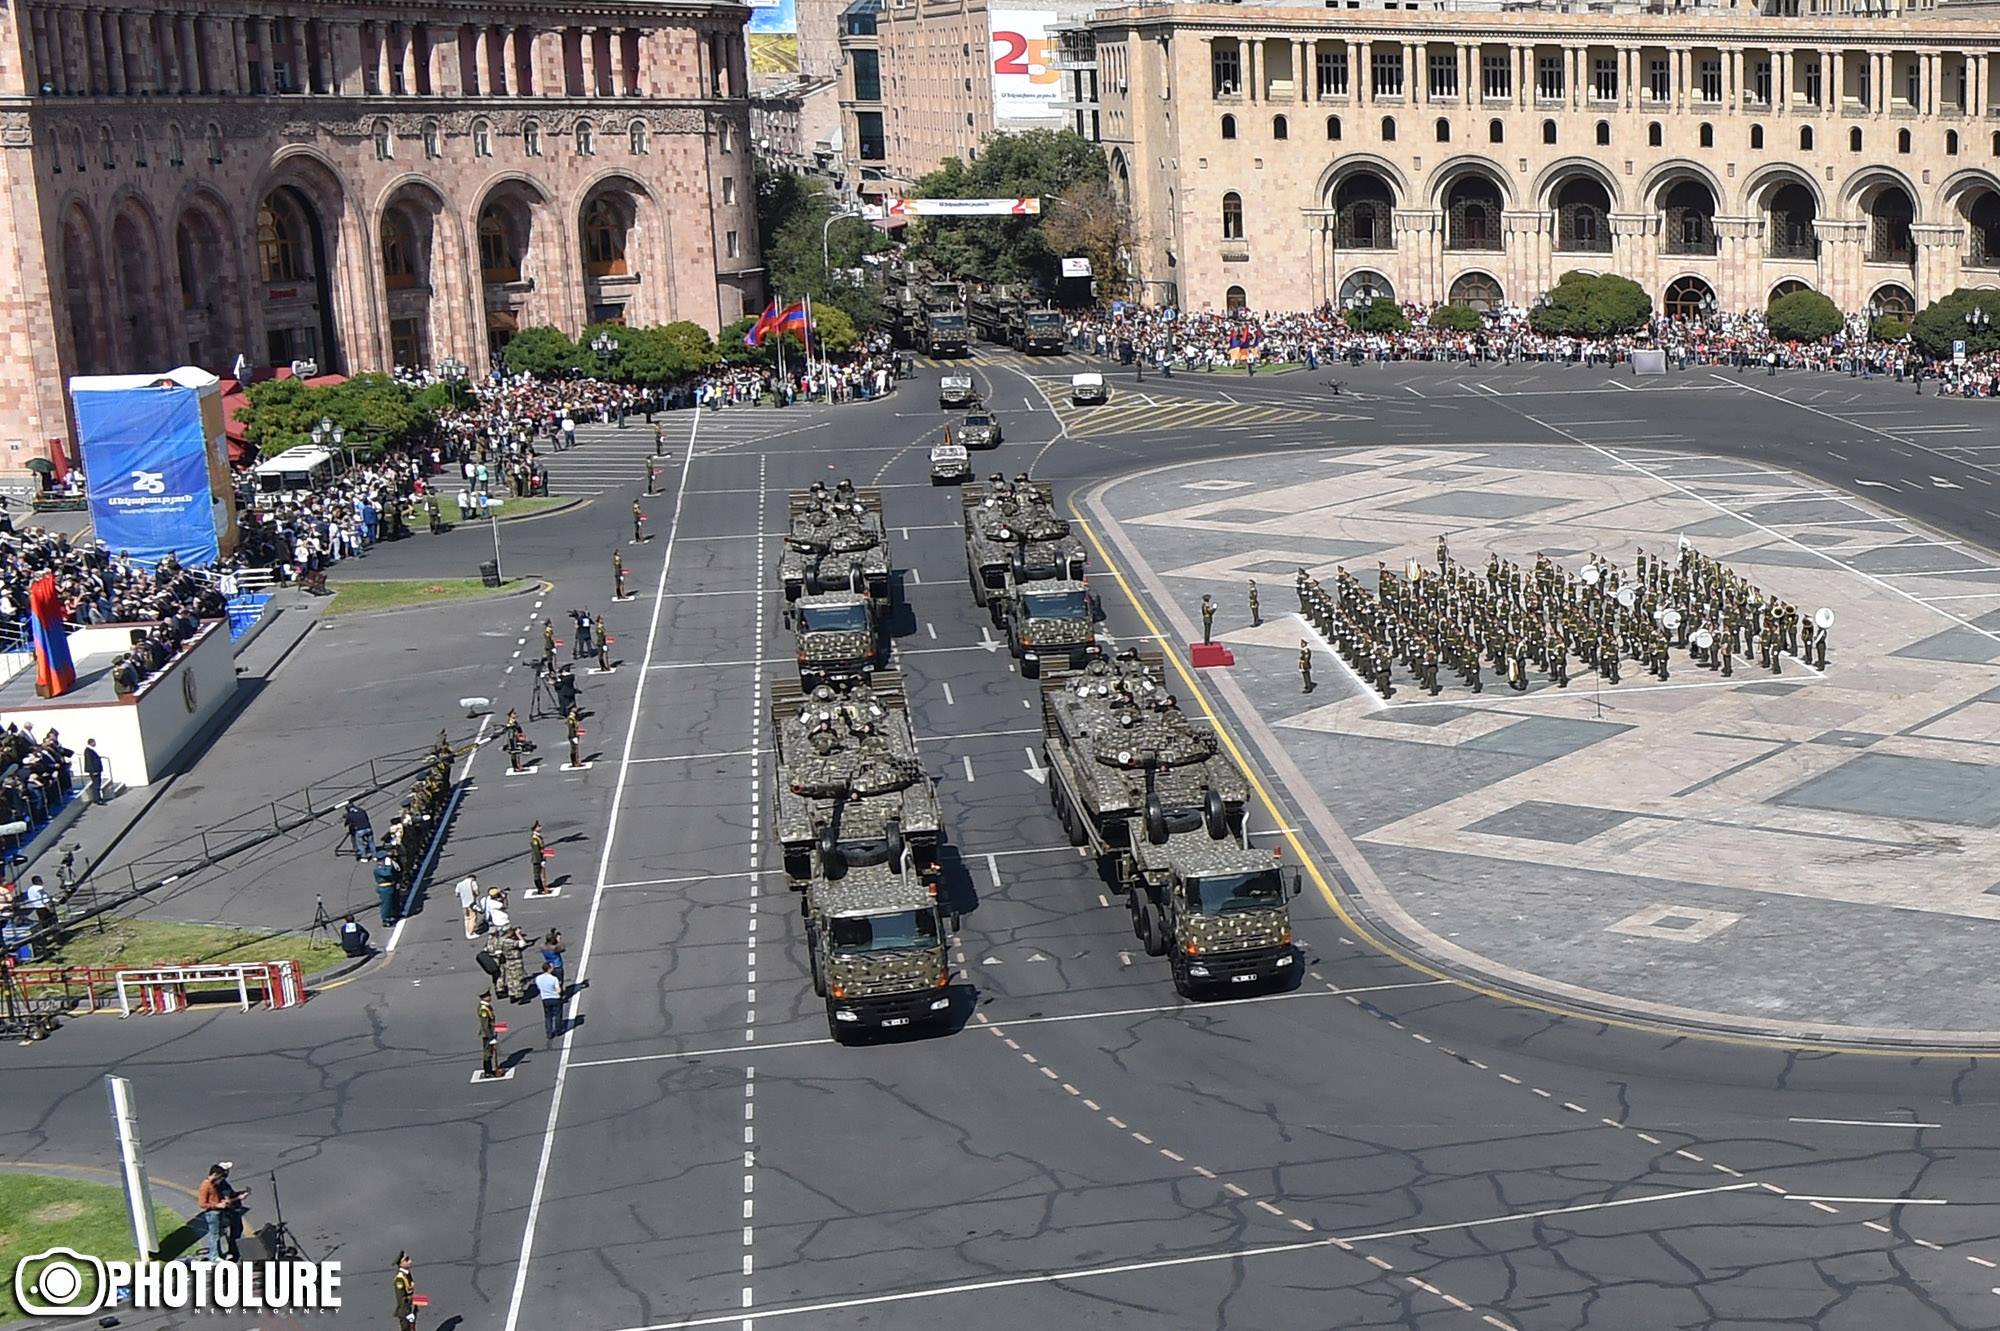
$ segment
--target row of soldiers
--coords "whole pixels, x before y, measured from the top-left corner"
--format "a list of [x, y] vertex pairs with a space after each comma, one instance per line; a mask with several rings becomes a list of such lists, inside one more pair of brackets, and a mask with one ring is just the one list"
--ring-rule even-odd
[[1483, 572], [1455, 561], [1440, 536], [1435, 572], [1412, 559], [1401, 575], [1379, 564], [1374, 592], [1344, 568], [1337, 569], [1331, 591], [1301, 568], [1296, 578], [1301, 612], [1366, 682], [1386, 698], [1392, 694], [1395, 664], [1401, 663], [1433, 697], [1442, 691], [1441, 674], [1456, 673], [1473, 693], [1482, 691], [1487, 666], [1514, 691], [1527, 690], [1531, 666], [1560, 687], [1568, 686], [1572, 655], [1615, 685], [1627, 659], [1661, 680], [1668, 679], [1670, 647], [1687, 649], [1697, 664], [1730, 676], [1739, 654], [1778, 674], [1785, 654], [1825, 667], [1826, 629], [1774, 595], [1767, 596], [1736, 572], [1684, 542], [1672, 562], [1640, 552], [1630, 575], [1594, 555], [1579, 572], [1566, 569], [1541, 554], [1527, 567], [1491, 555]]

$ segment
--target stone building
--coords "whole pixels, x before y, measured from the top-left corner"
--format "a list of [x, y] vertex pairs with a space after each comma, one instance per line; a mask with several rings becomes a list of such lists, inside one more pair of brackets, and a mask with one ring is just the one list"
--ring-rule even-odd
[[189, 362], [225, 374], [240, 355], [259, 368], [305, 359], [340, 372], [463, 361], [478, 374], [517, 327], [548, 323], [574, 331], [601, 318], [648, 324], [686, 318], [714, 330], [761, 302], [741, 6], [728, 0], [593, 0], [575, 7], [520, 0], [428, 9], [301, 0], [275, 14], [215, 0], [113, 5], [24, 0], [0, 16], [0, 162], [12, 206], [0, 216], [8, 348], [0, 367], [0, 469], [10, 470], [68, 429], [63, 387], [69, 375], [151, 370]]
[[1098, 100], [1090, 107], [1138, 236], [1130, 272], [1151, 298], [1202, 308], [1283, 308], [1376, 296], [1526, 307], [1566, 271], [1615, 272], [1638, 280], [1665, 310], [1762, 308], [1773, 295], [1802, 285], [1823, 292], [1845, 309], [1910, 310], [1960, 285], [2000, 285], [2000, 23], [1923, 14], [1797, 18], [1754, 10], [1684, 13], [1417, 12], [1172, 4], [1098, 11], [1066, 63], [1090, 68]]

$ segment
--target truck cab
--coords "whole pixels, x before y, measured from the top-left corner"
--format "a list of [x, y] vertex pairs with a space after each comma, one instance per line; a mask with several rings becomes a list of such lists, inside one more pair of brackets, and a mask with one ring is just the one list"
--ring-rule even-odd
[[1103, 373], [1093, 371], [1074, 374], [1071, 379], [1071, 399], [1075, 405], [1098, 405], [1108, 401], [1109, 392]]
[[1126, 896], [1134, 930], [1149, 955], [1168, 955], [1176, 991], [1186, 997], [1288, 977], [1298, 971], [1298, 955], [1292, 939], [1288, 902], [1301, 891], [1298, 870], [1228, 838], [1214, 839], [1199, 825], [1189, 831], [1169, 831], [1163, 842], [1137, 837], [1131, 851], [1139, 882]]
[[799, 674], [804, 687], [811, 688], [822, 682], [836, 682], [860, 678], [873, 673], [878, 655], [875, 605], [865, 596], [851, 592], [830, 592], [804, 595], [787, 604], [786, 619], [795, 632]]
[[1082, 579], [1060, 576], [1061, 570], [1050, 569], [1050, 576], [1038, 576], [1018, 564], [1006, 570], [1001, 591], [990, 599], [991, 614], [1005, 632], [1010, 651], [1021, 660], [1024, 677], [1036, 678], [1047, 663], [1077, 670], [1102, 653], [1093, 633], [1098, 613], [1096, 598]]
[[959, 442], [967, 448], [989, 449], [999, 447], [1003, 440], [1003, 430], [999, 418], [989, 411], [975, 410], [964, 417], [956, 434]]
[[815, 876], [801, 906], [814, 993], [824, 1000], [829, 1036], [843, 1044], [853, 1034], [942, 1025], [951, 1021], [951, 974], [946, 949], [959, 920], [946, 915], [910, 865], [888, 857], [891, 848], [825, 846], [815, 853]]

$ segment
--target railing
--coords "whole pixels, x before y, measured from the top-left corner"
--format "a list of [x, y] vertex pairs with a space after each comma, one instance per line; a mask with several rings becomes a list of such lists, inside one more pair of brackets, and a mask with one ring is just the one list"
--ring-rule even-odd
[[137, 990], [141, 1011], [158, 1014], [184, 1010], [189, 1003], [189, 986], [235, 985], [239, 1010], [249, 1012], [251, 988], [261, 990], [263, 1007], [276, 1008], [297, 1006], [304, 1001], [304, 989], [296, 960], [270, 962], [189, 964], [115, 970], [113, 974], [121, 1015], [133, 1015], [132, 990]]

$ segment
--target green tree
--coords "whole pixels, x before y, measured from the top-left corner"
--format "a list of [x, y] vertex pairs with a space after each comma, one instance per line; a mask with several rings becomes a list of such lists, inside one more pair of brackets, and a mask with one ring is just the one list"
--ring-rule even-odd
[[558, 329], [548, 326], [535, 326], [518, 331], [500, 353], [509, 370], [514, 373], [525, 373], [541, 378], [552, 377], [576, 368], [578, 364], [578, 345]]
[[[1953, 353], [1955, 340], [1965, 340], [1969, 352], [1982, 353], [2000, 349], [2000, 291], [1960, 288], [1925, 307], [1910, 323], [1908, 336], [1919, 351], [1932, 358], [1949, 358]], [[1966, 323], [1966, 316], [1976, 309], [1983, 310], [1988, 321], [1977, 326]]]
[[1455, 304], [1445, 304], [1432, 311], [1428, 319], [1428, 327], [1444, 331], [1468, 332], [1481, 328], [1482, 319], [1477, 311], [1467, 306]]
[[1839, 309], [1832, 300], [1817, 292], [1809, 290], [1798, 290], [1779, 297], [1770, 303], [1766, 316], [1768, 327], [1773, 336], [1781, 339], [1811, 342], [1829, 337], [1843, 328], [1844, 320]]
[[746, 346], [744, 340], [756, 320], [756, 316], [745, 316], [724, 327], [717, 338], [717, 354], [722, 362], [732, 365], [744, 365], [761, 360], [764, 356], [764, 349]]
[[716, 344], [704, 328], [690, 321], [680, 319], [653, 330], [659, 341], [662, 355], [675, 367], [674, 373], [683, 375], [697, 372], [713, 365], [717, 358]]
[[1128, 212], [1112, 193], [1107, 181], [1081, 180], [1044, 204], [1042, 232], [1045, 242], [1055, 258], [1088, 257], [1100, 291], [1108, 293], [1124, 290], [1124, 255], [1134, 242]]
[[294, 379], [271, 380], [250, 387], [248, 405], [237, 414], [248, 442], [264, 457], [310, 442], [311, 430], [323, 419], [344, 430], [344, 445], [366, 455], [416, 442], [435, 424], [439, 396], [428, 391], [423, 396], [385, 374], [362, 374], [338, 384], [310, 387]]
[[1883, 315], [1873, 320], [1870, 331], [1873, 338], [1885, 341], [1898, 341], [1910, 335], [1910, 322], [1898, 315]]
[[1382, 333], [1399, 333], [1409, 330], [1410, 322], [1394, 299], [1387, 297], [1377, 297], [1365, 306], [1347, 311], [1346, 319], [1350, 326], [1365, 332]]
[[[1079, 185], [1107, 183], [1109, 167], [1101, 149], [1071, 130], [1035, 130], [990, 135], [973, 164], [951, 159], [916, 183], [912, 195], [926, 198], [1041, 197], [1045, 211]], [[1032, 281], [1050, 285], [1060, 270], [1042, 216], [919, 219], [907, 228], [908, 254], [948, 275], [992, 281]]]
[[889, 246], [883, 233], [857, 217], [835, 217], [843, 208], [822, 181], [793, 172], [760, 168], [758, 178], [758, 216], [760, 236], [771, 291], [786, 304], [810, 296], [816, 307], [839, 305], [858, 326], [872, 326], [880, 317], [879, 291], [864, 258]]
[[1652, 313], [1651, 299], [1637, 283], [1616, 275], [1590, 275], [1570, 271], [1547, 294], [1547, 303], [1531, 310], [1530, 325], [1538, 332], [1578, 336], [1604, 336], [1631, 332], [1643, 326]]

